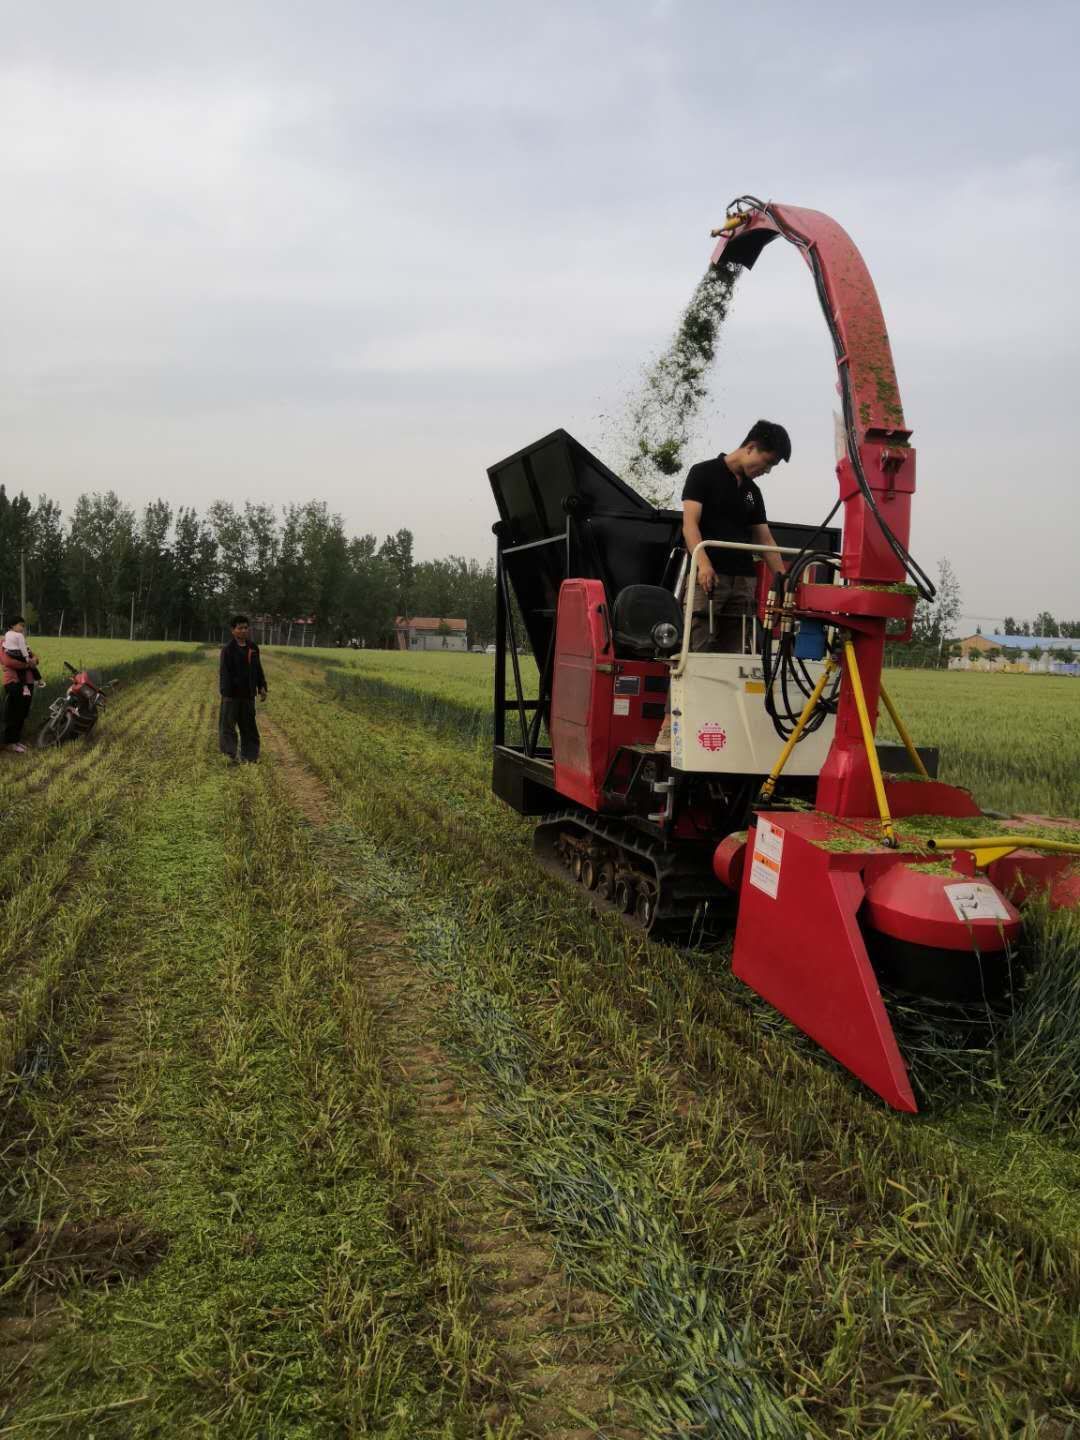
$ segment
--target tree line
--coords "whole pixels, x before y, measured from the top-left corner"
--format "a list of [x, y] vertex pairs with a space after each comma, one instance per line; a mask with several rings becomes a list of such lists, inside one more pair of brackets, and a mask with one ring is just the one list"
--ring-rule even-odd
[[[948, 558], [939, 559], [935, 597], [931, 600], [919, 599], [916, 604], [910, 640], [906, 643], [886, 643], [883, 663], [900, 668], [945, 668], [951, 655], [951, 645], [961, 613], [962, 598], [958, 580]], [[901, 627], [890, 622], [890, 628], [898, 631]]]
[[1018, 622], [1014, 617], [1006, 616], [1003, 622], [1003, 634], [1009, 636], [1033, 636], [1043, 638], [1074, 638], [1080, 640], [1080, 619], [1065, 621], [1057, 621], [1049, 611], [1044, 611], [1038, 613], [1033, 621], [1024, 620]]
[[295, 638], [309, 625], [321, 645], [357, 640], [368, 646], [393, 644], [394, 617], [420, 615], [466, 619], [471, 643], [487, 644], [495, 629], [495, 565], [457, 556], [417, 562], [412, 532], [405, 528], [380, 540], [373, 534], [348, 536], [341, 517], [318, 499], [284, 506], [280, 514], [267, 503], [215, 501], [205, 513], [158, 498], [138, 512], [112, 492], [80, 495], [66, 523], [57, 503], [42, 494], [34, 504], [22, 492], [11, 499], [0, 484], [0, 621], [22, 610], [36, 632], [185, 640], [217, 639], [230, 612], [241, 610], [262, 621], [264, 637], [285, 640], [292, 626]]
[[[184, 640], [217, 639], [230, 612], [239, 609], [261, 620], [263, 636], [283, 641], [309, 624], [321, 644], [358, 640], [369, 647], [393, 644], [394, 617], [419, 615], [466, 619], [470, 643], [487, 645], [495, 636], [495, 564], [453, 556], [417, 562], [412, 531], [404, 528], [380, 540], [373, 534], [347, 535], [342, 518], [319, 499], [285, 506], [280, 513], [267, 503], [215, 501], [205, 513], [158, 498], [137, 511], [111, 491], [80, 495], [66, 523], [58, 504], [42, 494], [34, 504], [24, 493], [11, 498], [0, 484], [0, 623], [21, 609], [37, 632]], [[911, 645], [887, 647], [887, 662], [909, 665], [946, 665], [961, 612], [960, 588], [948, 560], [939, 562], [936, 601], [917, 605]], [[1080, 638], [1080, 620], [1058, 621], [1044, 610], [1031, 621], [1004, 618], [1006, 635]]]

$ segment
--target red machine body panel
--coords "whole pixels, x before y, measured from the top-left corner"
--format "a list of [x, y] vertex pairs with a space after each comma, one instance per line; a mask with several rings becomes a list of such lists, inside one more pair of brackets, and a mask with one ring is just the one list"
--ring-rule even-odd
[[603, 582], [593, 579], [567, 579], [559, 589], [550, 730], [557, 792], [595, 811], [603, 811], [603, 787], [615, 755], [621, 748], [654, 742], [663, 719], [669, 670], [662, 662], [615, 659], [611, 623]]
[[[733, 971], [896, 1109], [912, 1111], [918, 1108], [883, 1000], [867, 943], [867, 931], [963, 960], [1001, 954], [1018, 938], [1019, 912], [998, 887], [996, 875], [968, 886], [959, 870], [940, 874], [914, 868], [925, 861], [925, 852], [896, 850], [879, 843], [872, 849], [835, 849], [844, 829], [827, 815], [761, 811], [749, 832], [742, 866]], [[940, 960], [947, 982], [952, 963]]]
[[[993, 883], [1015, 903], [1019, 904], [1037, 895], [1044, 895], [1051, 909], [1080, 906], [1080, 867], [1074, 855], [1044, 854], [1030, 850], [1019, 850], [990, 864], [986, 873]], [[960, 852], [955, 861], [959, 869], [970, 857]], [[974, 872], [973, 863], [969, 868]]]
[[739, 900], [733, 972], [897, 1109], [913, 1113], [918, 1108], [856, 916], [866, 895], [862, 872], [867, 856], [823, 849], [832, 827], [818, 816], [783, 813], [761, 814], [749, 835]]
[[591, 808], [599, 809], [600, 789], [607, 765], [612, 692], [614, 679], [611, 629], [603, 583], [592, 579], [573, 579], [563, 582], [559, 594], [550, 727], [556, 787], [560, 793]]

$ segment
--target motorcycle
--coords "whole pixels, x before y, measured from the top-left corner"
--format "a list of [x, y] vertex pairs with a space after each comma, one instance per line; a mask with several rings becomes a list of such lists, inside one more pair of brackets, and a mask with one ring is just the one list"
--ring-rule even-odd
[[80, 670], [65, 661], [64, 668], [72, 677], [67, 690], [55, 700], [49, 708], [47, 719], [37, 737], [36, 745], [40, 748], [58, 746], [67, 740], [84, 737], [92, 731], [97, 722], [99, 713], [105, 708], [105, 696], [118, 682], [113, 680], [101, 685], [98, 671]]

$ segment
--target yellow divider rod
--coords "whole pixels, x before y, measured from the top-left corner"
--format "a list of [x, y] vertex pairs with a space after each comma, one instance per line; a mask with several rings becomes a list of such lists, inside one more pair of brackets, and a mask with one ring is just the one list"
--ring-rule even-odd
[[1080, 854], [1080, 841], [1059, 841], [1047, 838], [1017, 834], [1008, 834], [995, 836], [974, 838], [960, 837], [931, 837], [925, 842], [930, 850], [955, 850], [966, 849], [976, 846], [1008, 846], [1012, 848], [1030, 848], [1055, 853]]
[[759, 803], [767, 802], [771, 798], [778, 780], [794, 748], [811, 716], [830, 677], [837, 664], [830, 657], [812, 693], [807, 701], [791, 734], [788, 738], [772, 770], [762, 786], [758, 796]]
[[877, 753], [854, 648], [850, 638], [844, 641], [844, 653], [855, 702], [885, 838], [885, 845], [896, 849], [897, 843]]
[[880, 688], [881, 698], [916, 770], [925, 779], [931, 778], [894, 704], [883, 684]]
[[1068, 854], [1080, 856], [1080, 843], [1058, 841], [1021, 835], [971, 838], [961, 837], [939, 837], [929, 838], [926, 843], [929, 850], [943, 852], [968, 851], [973, 855], [977, 867], [982, 868], [1020, 848], [1031, 849], [1056, 854]]

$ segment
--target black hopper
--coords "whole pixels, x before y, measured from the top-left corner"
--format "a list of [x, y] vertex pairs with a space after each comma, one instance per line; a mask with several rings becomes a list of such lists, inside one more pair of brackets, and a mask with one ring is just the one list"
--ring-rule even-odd
[[[525, 754], [544, 755], [542, 740], [549, 702], [556, 608], [561, 581], [569, 577], [599, 579], [605, 586], [609, 617], [620, 592], [629, 585], [663, 585], [673, 590], [681, 551], [681, 511], [656, 509], [564, 430], [558, 430], [487, 469], [500, 517], [495, 527], [499, 584], [497, 628], [495, 744], [504, 745], [506, 711], [518, 711]], [[539, 673], [535, 696], [526, 697], [521, 663], [517, 652], [522, 639], [527, 639]], [[516, 694], [504, 700], [506, 650], [513, 663]]]

